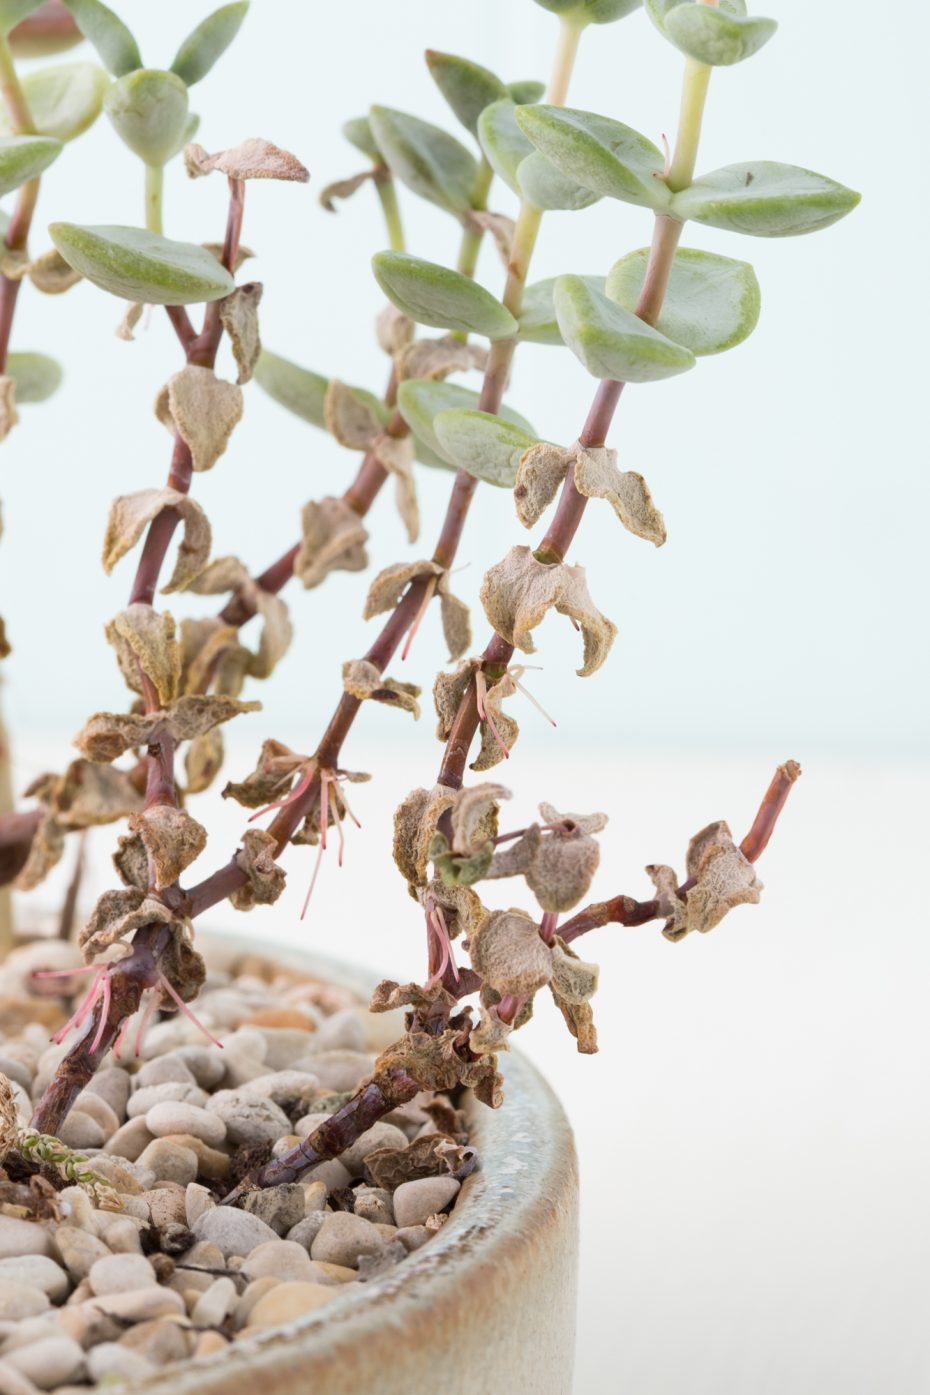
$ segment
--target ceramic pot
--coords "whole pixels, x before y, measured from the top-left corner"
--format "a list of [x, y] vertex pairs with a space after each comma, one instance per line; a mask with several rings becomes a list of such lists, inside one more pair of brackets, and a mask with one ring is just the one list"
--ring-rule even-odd
[[[449, 1220], [437, 1237], [390, 1272], [299, 1320], [229, 1345], [225, 1350], [133, 1383], [133, 1390], [150, 1395], [429, 1395], [477, 1395], [483, 1391], [520, 1395], [571, 1395], [576, 1305], [578, 1180], [572, 1132], [560, 1104], [542, 1077], [518, 1052], [504, 1054], [505, 1104], [495, 1112], [470, 1100], [467, 1109], [471, 1139], [480, 1151], [481, 1168], [465, 1181]], [[299, 978], [303, 973], [354, 990], [363, 1001], [372, 984], [356, 970], [289, 949], [255, 955], [254, 941], [197, 935], [210, 963], [220, 968], [244, 955]]]

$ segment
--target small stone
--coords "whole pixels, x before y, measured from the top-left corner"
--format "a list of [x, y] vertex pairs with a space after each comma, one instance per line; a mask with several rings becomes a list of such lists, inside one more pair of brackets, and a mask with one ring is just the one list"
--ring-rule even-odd
[[86, 1350], [99, 1343], [117, 1340], [122, 1329], [114, 1320], [105, 1315], [90, 1302], [86, 1301], [72, 1302], [57, 1310], [55, 1317], [56, 1326], [66, 1335], [74, 1339]]
[[62, 1335], [47, 1338], [34, 1344], [4, 1352], [3, 1360], [42, 1390], [50, 1390], [78, 1377], [84, 1367], [84, 1353], [78, 1343], [68, 1336]]
[[71, 1276], [77, 1280], [86, 1276], [96, 1261], [109, 1255], [110, 1251], [104, 1243], [84, 1230], [72, 1225], [59, 1225], [54, 1236], [55, 1244], [61, 1259]]
[[121, 1126], [116, 1114], [104, 1098], [91, 1091], [85, 1090], [78, 1097], [73, 1107], [73, 1111], [78, 1111], [88, 1116], [98, 1124], [102, 1131], [105, 1139], [109, 1137]]
[[327, 1190], [324, 1182], [318, 1180], [309, 1182], [303, 1181], [302, 1184], [304, 1191], [305, 1216], [315, 1212], [321, 1212], [325, 1209], [327, 1197]]
[[169, 1102], [187, 1103], [204, 1108], [209, 1097], [192, 1080], [188, 1082], [167, 1082], [138, 1089], [131, 1097], [127, 1106], [127, 1115], [131, 1120], [145, 1114], [157, 1104]]
[[436, 1233], [421, 1225], [399, 1227], [396, 1232], [396, 1239], [405, 1245], [408, 1252], [419, 1248]]
[[391, 1239], [377, 1255], [369, 1256], [364, 1255], [359, 1257], [358, 1275], [360, 1282], [370, 1282], [388, 1272], [407, 1257], [408, 1252], [403, 1243]]
[[248, 1324], [252, 1328], [266, 1328], [291, 1321], [332, 1301], [338, 1292], [337, 1288], [309, 1282], [282, 1282], [259, 1300], [252, 1309]]
[[10, 1365], [0, 1356], [0, 1395], [36, 1395], [37, 1387], [27, 1377]]
[[211, 1330], [200, 1333], [193, 1352], [193, 1357], [203, 1357], [212, 1355], [226, 1347], [229, 1342], [217, 1331]]
[[[292, 1008], [271, 1008], [258, 1011], [245, 1019], [242, 1025], [259, 1027], [297, 1030], [304, 1033], [316, 1030], [317, 1023], [300, 1010]], [[305, 1050], [305, 1043], [300, 1048]]]
[[223, 1269], [225, 1265], [225, 1259], [221, 1250], [212, 1241], [197, 1241], [185, 1256], [184, 1261], [185, 1266], [196, 1268], [200, 1267], [204, 1269]]
[[140, 1170], [150, 1185], [154, 1180], [154, 1174], [149, 1173], [144, 1169], [137, 1169], [125, 1159], [120, 1161], [102, 1152], [94, 1157], [92, 1165], [94, 1172], [105, 1180], [119, 1193], [129, 1195], [139, 1195], [146, 1189], [136, 1173]]
[[69, 1293], [71, 1286], [67, 1276], [61, 1267], [50, 1258], [38, 1255], [24, 1255], [0, 1260], [0, 1281], [8, 1282], [43, 1291], [54, 1304], [60, 1301]]
[[[154, 1365], [159, 1367], [176, 1361], [183, 1360], [190, 1354], [191, 1342], [189, 1334], [174, 1320], [146, 1320], [131, 1328], [120, 1339], [120, 1344], [141, 1354]], [[185, 1310], [183, 1300], [176, 1294], [181, 1311]]]
[[156, 1369], [152, 1363], [139, 1353], [116, 1342], [107, 1342], [94, 1347], [87, 1352], [86, 1359], [88, 1373], [95, 1382], [111, 1381], [115, 1378], [125, 1381], [140, 1380], [149, 1375]]
[[[354, 1091], [362, 1080], [370, 1076], [374, 1065], [374, 1055], [368, 1053], [349, 1050], [330, 1050], [308, 1057], [306, 1063], [306, 1068], [317, 1076], [322, 1086], [331, 1091], [336, 1092]], [[302, 1068], [298, 1062], [294, 1068]]]
[[406, 1148], [408, 1143], [406, 1136], [397, 1126], [379, 1121], [364, 1133], [348, 1148], [339, 1155], [339, 1160], [353, 1176], [362, 1176], [365, 1160], [369, 1154], [382, 1148], [386, 1148], [394, 1150]]
[[311, 1247], [311, 1255], [313, 1259], [352, 1267], [356, 1265], [360, 1255], [374, 1255], [381, 1249], [383, 1241], [375, 1226], [362, 1218], [348, 1212], [334, 1212], [327, 1215], [321, 1228]]
[[200, 1087], [208, 1092], [217, 1088], [223, 1081], [226, 1071], [222, 1053], [214, 1048], [203, 1046], [191, 1045], [182, 1047], [173, 1053], [173, 1057], [181, 1061], [189, 1070]]
[[189, 1150], [194, 1153], [198, 1161], [198, 1173], [210, 1180], [223, 1180], [230, 1174], [230, 1158], [228, 1154], [210, 1146], [201, 1139], [189, 1134], [172, 1134], [167, 1136], [164, 1141]]
[[186, 1188], [178, 1183], [163, 1183], [143, 1194], [142, 1198], [148, 1205], [151, 1222], [160, 1232], [171, 1226], [181, 1226], [186, 1228]]
[[375, 1224], [394, 1225], [394, 1214], [391, 1193], [385, 1189], [369, 1187], [360, 1187], [355, 1192], [354, 1213]]
[[185, 1213], [187, 1225], [192, 1229], [199, 1218], [207, 1211], [215, 1208], [216, 1203], [213, 1195], [206, 1187], [194, 1182], [187, 1185], [185, 1196]]
[[259, 1300], [280, 1284], [281, 1280], [275, 1277], [268, 1276], [259, 1278], [250, 1282], [239, 1299], [234, 1314], [234, 1321], [237, 1328], [241, 1327], [247, 1324], [253, 1309]]
[[173, 1290], [156, 1284], [150, 1286], [118, 1293], [110, 1293], [97, 1296], [92, 1300], [99, 1309], [109, 1316], [129, 1322], [142, 1322], [177, 1314], [186, 1315], [186, 1308], [182, 1297]]
[[58, 1137], [69, 1148], [82, 1151], [102, 1148], [106, 1141], [106, 1134], [99, 1124], [86, 1113], [75, 1108], [71, 1110], [59, 1128]]
[[184, 1186], [195, 1180], [198, 1172], [198, 1158], [192, 1150], [178, 1145], [166, 1139], [156, 1139], [145, 1148], [138, 1160], [142, 1166], [149, 1167], [159, 1180], [172, 1181]]
[[101, 1231], [100, 1237], [114, 1254], [141, 1254], [140, 1224], [132, 1218], [120, 1214], [114, 1216]]
[[238, 1295], [235, 1282], [230, 1278], [221, 1277], [216, 1279], [205, 1292], [200, 1295], [191, 1312], [191, 1320], [196, 1327], [218, 1327], [236, 1306], [238, 1301]]
[[98, 1214], [88, 1193], [78, 1185], [70, 1185], [61, 1190], [57, 1196], [62, 1216], [67, 1217], [69, 1224], [96, 1234], [97, 1228], [96, 1222]]
[[298, 1104], [308, 1110], [319, 1091], [319, 1081], [315, 1075], [305, 1071], [281, 1070], [263, 1075], [250, 1081], [239, 1089], [242, 1096], [250, 1099], [269, 1098], [280, 1107]]
[[270, 1241], [279, 1241], [276, 1233], [258, 1217], [230, 1207], [217, 1207], [202, 1215], [192, 1229], [197, 1239], [208, 1240], [216, 1244], [225, 1256], [238, 1255], [249, 1255], [258, 1246]]
[[92, 1093], [104, 1099], [121, 1122], [124, 1118], [133, 1082], [128, 1072], [120, 1067], [110, 1066], [98, 1071], [85, 1088], [84, 1094]]
[[22, 1063], [5, 1055], [0, 1054], [0, 1074], [4, 1075], [11, 1081], [19, 1085], [27, 1094], [31, 1093], [33, 1077], [33, 1073]]
[[148, 1259], [139, 1254], [124, 1254], [110, 1255], [95, 1262], [90, 1269], [88, 1276], [93, 1293], [98, 1296], [140, 1289], [157, 1283], [156, 1275]]
[[339, 1190], [348, 1186], [352, 1179], [351, 1174], [338, 1159], [330, 1159], [316, 1165], [305, 1174], [305, 1179], [321, 1181], [326, 1187], [328, 1192]]
[[246, 1195], [242, 1204], [244, 1210], [257, 1216], [273, 1229], [278, 1235], [283, 1236], [304, 1217], [305, 1205], [304, 1189], [299, 1183], [292, 1183], [263, 1189]]
[[460, 1190], [460, 1184], [456, 1179], [446, 1176], [434, 1176], [402, 1183], [393, 1193], [394, 1212], [398, 1227], [403, 1228], [422, 1224], [432, 1215], [443, 1210], [453, 1200]]
[[219, 1092], [210, 1099], [208, 1106], [209, 1112], [218, 1116], [226, 1124], [228, 1142], [233, 1145], [250, 1147], [260, 1143], [273, 1142], [284, 1134], [291, 1133], [290, 1121], [283, 1111], [269, 1099], [249, 1099], [237, 1091], [225, 1090]]
[[275, 1277], [283, 1281], [311, 1279], [313, 1275], [307, 1250], [298, 1243], [287, 1240], [278, 1240], [258, 1245], [244, 1260], [241, 1271], [250, 1280], [265, 1277]]
[[49, 1309], [49, 1299], [46, 1293], [37, 1287], [27, 1286], [10, 1279], [0, 1277], [0, 1322], [19, 1322], [25, 1319], [35, 1317]]
[[226, 1137], [226, 1127], [221, 1118], [201, 1108], [180, 1101], [164, 1101], [152, 1107], [145, 1115], [146, 1124], [150, 1132], [157, 1138], [175, 1134], [189, 1134], [200, 1139], [210, 1146], [216, 1147], [224, 1142]]
[[287, 1239], [301, 1245], [309, 1252], [316, 1237], [324, 1222], [327, 1213], [323, 1211], [317, 1211], [311, 1213], [295, 1225], [287, 1233]]
[[345, 1008], [333, 1014], [321, 1023], [313, 1041], [313, 1049], [326, 1050], [347, 1050], [363, 1053], [369, 1045], [369, 1036], [357, 1010], [353, 1008]]
[[130, 1161], [136, 1161], [141, 1155], [153, 1138], [146, 1125], [144, 1116], [131, 1119], [120, 1127], [109, 1139], [105, 1146], [105, 1151], [110, 1154], [122, 1157]]
[[181, 1083], [189, 1085], [199, 1085], [195, 1074], [181, 1055], [180, 1050], [146, 1061], [136, 1076], [137, 1089], [173, 1083]]

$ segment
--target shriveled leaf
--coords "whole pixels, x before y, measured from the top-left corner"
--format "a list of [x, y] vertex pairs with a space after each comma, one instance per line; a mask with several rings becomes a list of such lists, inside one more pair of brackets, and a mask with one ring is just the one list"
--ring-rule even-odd
[[44, 294], [61, 294], [76, 284], [83, 278], [66, 262], [57, 249], [51, 248], [28, 264], [27, 273], [33, 285]]
[[540, 442], [533, 445], [520, 457], [514, 490], [514, 498], [518, 517], [523, 525], [528, 528], [534, 525], [554, 498], [567, 474], [577, 458], [580, 447], [563, 448], [548, 442]]
[[116, 132], [127, 146], [148, 165], [158, 166], [165, 164], [178, 150], [183, 140], [189, 117], [189, 100], [187, 87], [174, 73], [160, 70], [140, 68], [125, 75], [109, 86], [104, 98], [104, 109]]
[[[736, 346], [748, 337], [758, 321], [760, 306], [760, 288], [750, 264], [696, 249], [680, 248], [676, 254], [656, 326], [663, 335], [699, 356], [717, 353]], [[604, 288], [606, 296], [629, 310], [634, 310], [642, 290], [650, 251], [644, 247], [621, 258], [610, 270]]]
[[269, 832], [257, 829], [248, 829], [242, 838], [242, 845], [235, 855], [235, 862], [248, 879], [245, 885], [232, 893], [230, 899], [236, 910], [250, 910], [256, 905], [273, 904], [283, 892], [286, 880], [285, 870], [275, 862], [276, 840]]
[[419, 537], [420, 519], [416, 487], [412, 466], [415, 455], [415, 445], [409, 435], [395, 437], [384, 431], [373, 444], [374, 453], [379, 463], [395, 480], [395, 500], [399, 515], [405, 526], [408, 542], [413, 543]]
[[398, 806], [394, 815], [393, 857], [400, 872], [412, 887], [425, 886], [428, 880], [427, 872], [430, 856], [430, 849], [439, 818], [452, 804], [454, 791], [438, 785], [429, 790], [422, 788], [413, 790]]
[[394, 175], [416, 194], [459, 216], [472, 204], [478, 170], [474, 157], [460, 142], [439, 128], [414, 116], [382, 106], [372, 106], [369, 115], [370, 128], [378, 150]]
[[715, 227], [761, 237], [776, 237], [800, 235], [828, 227], [850, 212], [861, 201], [859, 194], [826, 177], [796, 166], [767, 161], [731, 164], [697, 179], [690, 187], [675, 194], [670, 211], [678, 218], [689, 219]]
[[29, 352], [8, 354], [6, 372], [15, 384], [15, 398], [18, 405], [45, 401], [56, 391], [62, 380], [62, 368], [55, 360], [44, 354]]
[[233, 430], [242, 416], [243, 400], [241, 388], [216, 377], [210, 368], [188, 364], [180, 372], [173, 375], [161, 390], [155, 402], [155, 414], [165, 427], [180, 436], [190, 449], [194, 471], [210, 470], [226, 449]]
[[125, 846], [137, 839], [141, 844], [154, 877], [154, 889], [161, 890], [174, 884], [185, 870], [200, 854], [206, 846], [207, 838], [206, 830], [185, 811], [170, 805], [156, 805], [140, 813], [132, 815], [129, 820], [130, 835], [119, 839], [120, 850], [114, 860], [119, 859], [122, 851], [132, 863], [135, 854]]
[[176, 639], [175, 622], [170, 614], [156, 612], [150, 605], [136, 602], [120, 612], [106, 627], [106, 638], [116, 651], [120, 669], [131, 691], [143, 693], [142, 672], [148, 677], [156, 689], [162, 706], [167, 705], [178, 695], [181, 673], [181, 651]]
[[373, 664], [364, 659], [344, 662], [342, 669], [343, 690], [360, 700], [370, 699], [411, 712], [415, 719], [419, 719], [420, 711], [417, 700], [421, 691], [417, 685], [384, 677], [380, 670]]
[[142, 61], [138, 46], [130, 31], [112, 10], [98, 0], [64, 0], [65, 5], [74, 17], [82, 32], [95, 48], [108, 71], [118, 78], [142, 66]]
[[309, 501], [302, 512], [303, 536], [301, 546], [294, 563], [294, 573], [308, 589], [319, 585], [331, 570], [359, 571], [367, 568], [368, 562], [365, 546], [368, 535], [360, 517], [341, 497], [328, 496], [318, 501]]
[[[76, 138], [90, 127], [99, 116], [110, 79], [97, 64], [84, 62], [58, 65], [33, 71], [22, 79], [22, 87], [36, 133], [64, 143]], [[0, 112], [0, 132], [5, 136], [13, 133], [9, 115], [4, 108]]]
[[482, 111], [490, 104], [508, 95], [505, 85], [489, 70], [470, 60], [434, 50], [427, 50], [425, 56], [431, 75], [457, 118], [477, 138], [477, 123]]
[[183, 41], [171, 65], [171, 70], [188, 86], [195, 84], [207, 74], [235, 37], [248, 11], [248, 0], [235, 0], [235, 2], [224, 5], [205, 18]]
[[467, 606], [455, 597], [449, 589], [448, 572], [438, 564], [430, 560], [392, 565], [380, 571], [370, 585], [362, 618], [368, 619], [395, 608], [408, 585], [419, 578], [426, 577], [439, 595], [442, 625], [451, 658], [459, 658], [471, 644], [471, 632]]
[[[228, 592], [248, 602], [252, 613], [261, 618], [261, 628], [258, 649], [254, 654], [246, 649], [248, 674], [262, 679], [269, 676], [290, 645], [293, 633], [286, 604], [279, 595], [266, 591], [253, 579], [244, 565], [235, 556], [216, 559], [191, 584], [190, 589], [198, 594], [213, 595]], [[208, 639], [200, 662], [212, 669], [214, 664], [212, 640], [216, 642], [218, 652], [222, 652], [229, 629], [220, 623]]]
[[528, 996], [549, 982], [552, 976], [552, 952], [540, 936], [538, 924], [528, 915], [520, 910], [491, 911], [470, 942], [469, 952], [474, 969], [488, 985], [502, 995]]
[[729, 66], [752, 56], [773, 36], [777, 28], [776, 21], [757, 16], [747, 17], [742, 2], [714, 6], [695, 3], [682, 3], [678, 0], [646, 0], [645, 7], [653, 22], [678, 49], [697, 61], [709, 65]]
[[219, 304], [220, 320], [228, 336], [238, 370], [237, 385], [250, 381], [261, 350], [258, 316], [258, 307], [262, 299], [263, 287], [260, 282], [249, 282], [239, 287]]
[[395, 305], [418, 322], [436, 327], [484, 335], [491, 339], [505, 338], [516, 332], [517, 324], [510, 312], [493, 296], [470, 278], [448, 268], [399, 252], [381, 252], [373, 258], [374, 273], [383, 291]]
[[350, 388], [336, 378], [329, 382], [324, 401], [324, 416], [326, 428], [342, 446], [355, 450], [368, 450], [380, 433], [381, 427], [379, 419], [371, 407]]
[[401, 353], [411, 345], [415, 336], [415, 324], [409, 317], [389, 303], [379, 314], [376, 320], [376, 332], [379, 345], [383, 351], [393, 357]]
[[228, 782], [222, 793], [223, 798], [232, 798], [243, 807], [258, 809], [285, 796], [291, 788], [296, 774], [305, 772], [309, 758], [293, 751], [282, 743], [272, 739], [267, 739], [263, 742], [256, 768], [240, 782]]
[[218, 170], [232, 178], [243, 180], [256, 179], [271, 179], [305, 183], [309, 178], [309, 171], [293, 154], [262, 138], [251, 138], [237, 146], [211, 155], [199, 144], [188, 144], [184, 151], [185, 164], [188, 174], [194, 179]]
[[333, 213], [337, 211], [335, 200], [347, 200], [365, 184], [375, 178], [375, 169], [368, 169], [347, 178], [331, 182], [319, 194], [319, 201], [322, 207], [328, 211]]
[[662, 177], [665, 161], [663, 153], [643, 135], [624, 124], [594, 113], [545, 105], [519, 107], [516, 112], [517, 123], [530, 142], [565, 176], [595, 193], [661, 211], [668, 210], [672, 195]]
[[207, 250], [198, 245], [174, 241], [143, 229], [105, 225], [87, 226], [58, 222], [50, 225], [49, 232], [56, 247], [67, 263], [103, 290], [127, 300], [153, 304], [188, 304], [216, 300], [229, 295], [236, 288], [232, 277]]
[[636, 383], [658, 381], [685, 371], [694, 366], [695, 358], [691, 351], [667, 338], [635, 315], [588, 285], [580, 277], [564, 276], [557, 279], [552, 295], [560, 331], [565, 342], [589, 372], [597, 378]]
[[436, 381], [443, 379], [453, 372], [464, 371], [475, 368], [483, 371], [487, 361], [487, 352], [474, 345], [448, 336], [437, 339], [425, 338], [413, 341], [400, 350], [397, 355], [397, 371], [400, 382], [410, 379], [425, 379]]
[[14, 190], [27, 181], [36, 177], [46, 170], [61, 152], [62, 144], [60, 140], [44, 135], [11, 135], [0, 139], [0, 197]]
[[185, 695], [176, 700], [169, 708], [151, 713], [98, 713], [91, 715], [73, 742], [89, 760], [109, 763], [129, 750], [147, 746], [156, 739], [160, 730], [168, 729], [177, 743], [193, 740], [239, 714], [259, 710], [262, 704], [255, 702], [242, 702], [219, 695]]
[[584, 643], [584, 662], [578, 676], [587, 676], [598, 669], [606, 658], [616, 634], [616, 627], [597, 610], [587, 590], [584, 568], [563, 563], [547, 565], [538, 561], [527, 546], [511, 548], [505, 558], [486, 573], [482, 583], [480, 596], [488, 621], [502, 638], [527, 653], [535, 652], [532, 631], [552, 608], [574, 620], [582, 632]]
[[471, 855], [480, 852], [497, 834], [500, 801], [511, 798], [511, 792], [504, 786], [489, 782], [460, 789], [453, 798], [451, 809], [452, 850], [458, 855]]
[[161, 900], [137, 888], [128, 888], [124, 890], [109, 890], [100, 896], [90, 917], [79, 933], [78, 944], [87, 962], [91, 962], [100, 953], [148, 924], [171, 924], [174, 918], [173, 914]]
[[433, 429], [444, 452], [457, 467], [465, 470], [476, 478], [499, 487], [513, 488], [521, 456], [535, 444], [534, 438], [501, 418], [485, 412], [459, 409], [438, 412], [433, 421]]
[[165, 594], [185, 588], [207, 565], [211, 544], [211, 530], [207, 518], [199, 504], [189, 496], [172, 489], [164, 488], [138, 491], [132, 494], [118, 497], [111, 506], [103, 549], [103, 567], [108, 574], [119, 560], [139, 541], [145, 528], [165, 509], [172, 508], [180, 514], [185, 529], [173, 574], [168, 584], [161, 589]]
[[579, 450], [575, 465], [574, 481], [578, 492], [588, 497], [603, 498], [610, 503], [624, 527], [635, 535], [660, 546], [665, 542], [667, 536], [663, 517], [654, 504], [648, 487], [642, 475], [632, 471], [620, 471], [617, 465], [617, 453], [613, 450], [593, 447]]
[[[480, 396], [477, 392], [446, 382], [413, 380], [401, 383], [398, 392], [398, 408], [414, 435], [441, 460], [446, 461], [450, 467], [455, 468], [453, 462], [445, 453], [433, 428], [434, 419], [440, 412], [456, 409], [478, 410]], [[534, 439], [538, 439], [533, 427], [524, 417], [503, 403], [498, 415], [500, 419], [516, 427]]]
[[688, 877], [697, 883], [687, 892], [686, 911], [686, 931], [708, 932], [721, 922], [728, 911], [740, 905], [758, 903], [763, 887], [753, 866], [734, 842], [727, 822], [720, 821], [708, 825], [690, 841], [687, 857]]
[[211, 786], [222, 766], [224, 751], [222, 734], [217, 728], [195, 739], [189, 745], [185, 753], [186, 795], [194, 794], [202, 792]]

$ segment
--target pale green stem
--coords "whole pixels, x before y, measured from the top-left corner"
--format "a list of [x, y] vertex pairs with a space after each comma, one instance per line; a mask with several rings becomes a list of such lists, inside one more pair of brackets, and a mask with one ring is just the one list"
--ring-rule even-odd
[[689, 187], [693, 179], [705, 102], [712, 70], [710, 66], [689, 58], [686, 63], [677, 136], [674, 153], [665, 182], [674, 193]]
[[145, 165], [145, 201], [146, 227], [149, 231], [160, 234], [163, 232], [162, 207], [164, 176], [163, 166], [157, 165]]
[[570, 18], [563, 18], [560, 22], [560, 35], [546, 98], [547, 104], [564, 106], [581, 36], [586, 26], [582, 23], [573, 22]]
[[7, 110], [14, 134], [34, 134], [35, 128], [23, 90], [16, 72], [9, 44], [5, 38], [0, 38], [0, 95]]
[[390, 249], [402, 253], [405, 249], [405, 240], [394, 179], [389, 173], [375, 175], [375, 185], [384, 215]]

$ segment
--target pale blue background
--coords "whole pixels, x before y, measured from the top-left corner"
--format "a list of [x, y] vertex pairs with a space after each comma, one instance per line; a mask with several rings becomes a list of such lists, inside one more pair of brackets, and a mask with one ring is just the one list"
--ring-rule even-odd
[[[612, 813], [594, 896], [645, 892], [644, 862], [681, 860], [689, 833], [716, 816], [744, 830], [776, 760], [799, 757], [806, 772], [761, 869], [766, 895], [715, 933], [672, 948], [652, 931], [593, 934], [583, 951], [603, 964], [599, 1057], [579, 1059], [546, 1004], [522, 1039], [564, 1098], [581, 1143], [584, 1215], [578, 1395], [885, 1395], [917, 1395], [927, 1388], [926, 1261], [930, 1250], [926, 913], [918, 891], [926, 828], [926, 185], [922, 144], [927, 24], [923, 5], [772, 3], [783, 30], [760, 56], [713, 79], [699, 169], [757, 156], [800, 163], [861, 189], [864, 202], [851, 218], [815, 237], [769, 243], [690, 228], [686, 242], [754, 260], [763, 289], [762, 323], [747, 345], [675, 381], [625, 393], [612, 439], [625, 465], [645, 473], [670, 526], [661, 551], [623, 533], [605, 505], [590, 508], [571, 558], [587, 564], [593, 597], [621, 628], [609, 665], [591, 680], [576, 680], [578, 637], [557, 619], [543, 627], [534, 689], [561, 723], [554, 734], [526, 707], [514, 760], [498, 774], [514, 787], [513, 826], [528, 820], [538, 799]], [[312, 188], [250, 187], [244, 240], [259, 252], [251, 274], [268, 282], [261, 317], [266, 344], [313, 367], [378, 389], [387, 371], [369, 328], [381, 301], [367, 262], [383, 241], [376, 203], [366, 188], [335, 219], [315, 206], [316, 189], [361, 167], [337, 128], [376, 99], [452, 124], [418, 54], [426, 45], [471, 55], [511, 78], [546, 75], [556, 22], [527, 0], [362, 0], [334, 5], [258, 0], [237, 46], [194, 96], [209, 111], [199, 137], [210, 150], [258, 133], [293, 148], [313, 170]], [[161, 314], [132, 346], [112, 337], [122, 307], [85, 285], [54, 302], [24, 289], [15, 347], [52, 350], [67, 363], [66, 385], [52, 404], [28, 410], [0, 454], [7, 533], [0, 545], [0, 603], [17, 649], [7, 669], [21, 781], [66, 759], [67, 739], [90, 711], [126, 700], [101, 632], [129, 592], [130, 560], [108, 580], [94, 564], [111, 495], [163, 482], [169, 441], [150, 404], [180, 356]], [[355, 799], [365, 828], [349, 842], [347, 869], [323, 868], [309, 921], [297, 922], [310, 860], [294, 850], [285, 898], [247, 923], [257, 938], [307, 944], [402, 975], [422, 974], [422, 931], [391, 865], [384, 831], [398, 793], [432, 778], [438, 753], [428, 712], [418, 728], [394, 712], [366, 711], [344, 752], [347, 765], [376, 773]], [[229, 454], [194, 486], [214, 522], [216, 546], [261, 569], [294, 541], [304, 500], [346, 487], [357, 460], [251, 390]], [[338, 574], [315, 592], [289, 591], [298, 637], [256, 715], [237, 722], [232, 769], [246, 770], [263, 735], [309, 749], [335, 701], [339, 661], [362, 653], [374, 631], [360, 620], [363, 578]], [[570, 100], [615, 114], [654, 138], [675, 128], [681, 61], [639, 14], [584, 41]], [[68, 152], [44, 183], [38, 221], [134, 222], [142, 217], [139, 168], [103, 123]], [[584, 214], [547, 217], [533, 273], [598, 272], [649, 238], [649, 213], [606, 201]], [[519, 352], [510, 398], [553, 440], [577, 435], [592, 385], [568, 353], [531, 346]], [[506, 495], [483, 490], [462, 546], [457, 589], [474, 603], [482, 571], [523, 534]], [[167, 192], [167, 231], [194, 240], [221, 236], [225, 196], [220, 180], [189, 182], [175, 165]], [[421, 471], [424, 545], [411, 553], [387, 496], [372, 512], [374, 566], [429, 552], [450, 479]], [[165, 63], [206, 3], [125, 4], [151, 64]], [[405, 198], [411, 251], [453, 260], [456, 231], [439, 212]], [[241, 812], [210, 794], [198, 809], [214, 836], [196, 874], [223, 860], [241, 832]], [[408, 676], [426, 680], [445, 657], [432, 617], [417, 639]], [[95, 886], [109, 882], [107, 831], [92, 846]], [[480, 275], [499, 291], [502, 271], [489, 247]], [[491, 206], [513, 211], [510, 194], [496, 187]], [[222, 929], [232, 913], [220, 905], [205, 919]], [[203, 607], [171, 598], [175, 614]]]

